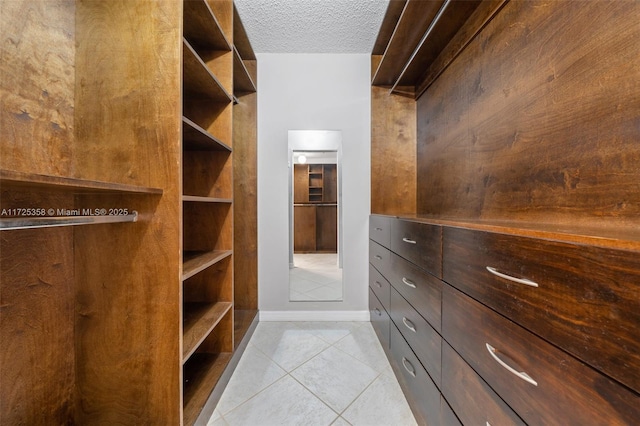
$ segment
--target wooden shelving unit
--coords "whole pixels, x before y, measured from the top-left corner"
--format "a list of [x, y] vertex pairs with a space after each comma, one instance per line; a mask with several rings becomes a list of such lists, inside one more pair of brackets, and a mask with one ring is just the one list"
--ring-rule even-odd
[[182, 331], [183, 397], [183, 423], [189, 425], [195, 422], [232, 356], [234, 336], [233, 321], [233, 200], [232, 85], [233, 47], [229, 41], [232, 34], [232, 1], [207, 2], [203, 1], [184, 1], [183, 82], [183, 186], [182, 191], [183, 213], [183, 263], [182, 267], [183, 323]]
[[[210, 401], [216, 400], [257, 321], [256, 142], [256, 60], [231, 0], [158, 0], [150, 2], [74, 2], [54, 0], [43, 2], [3, 2], [1, 36], [17, 42], [3, 58], [0, 122], [0, 208], [9, 212], [0, 218], [0, 291], [2, 298], [0, 385], [0, 424], [194, 424]], [[23, 220], [18, 209], [44, 211], [59, 210], [66, 213], [43, 220]], [[104, 220], [84, 213], [107, 208]], [[238, 270], [238, 284], [234, 295], [234, 273]]]

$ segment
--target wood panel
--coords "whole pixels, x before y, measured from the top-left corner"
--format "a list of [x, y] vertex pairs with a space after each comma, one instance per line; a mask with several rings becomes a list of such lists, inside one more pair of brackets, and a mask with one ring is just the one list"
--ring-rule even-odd
[[337, 214], [337, 206], [316, 206], [316, 251], [321, 252], [337, 253], [337, 227], [338, 221]]
[[304, 164], [294, 164], [294, 203], [309, 203], [308, 173], [308, 166]]
[[337, 165], [331, 164], [324, 164], [323, 167], [323, 203], [338, 203], [337, 175]]
[[294, 252], [299, 253], [312, 252], [316, 252], [316, 207], [312, 205], [308, 205], [304, 206], [294, 206]]
[[[234, 107], [234, 162], [233, 166], [234, 206], [234, 270], [235, 276], [234, 305], [236, 309], [247, 310], [257, 310], [258, 306], [257, 275], [257, 247], [258, 243], [257, 230], [257, 106], [257, 93], [243, 95], [238, 98], [238, 102]], [[250, 320], [247, 325], [251, 324]]]
[[76, 289], [76, 335], [78, 423], [180, 423], [180, 349], [179, 345], [180, 267], [179, 263], [180, 243], [180, 140], [181, 12], [182, 2], [108, 2], [89, 0], [76, 3], [76, 39], [77, 53], [75, 94], [76, 128], [73, 150], [76, 161], [75, 174], [82, 178], [162, 188], [162, 197], [123, 196], [106, 199], [88, 196], [76, 201], [87, 206], [107, 202], [117, 207], [134, 209], [141, 213], [138, 223], [74, 228]]
[[640, 107], [640, 25], [640, 4], [632, 1], [600, 1], [587, 3], [565, 2], [509, 2], [433, 84], [418, 101], [418, 209], [420, 213], [462, 218], [505, 219], [533, 222], [566, 223], [600, 226], [635, 226], [640, 209], [638, 198], [640, 191], [640, 153], [637, 142], [637, 112]]
[[68, 176], [74, 171], [74, 161], [71, 148], [74, 135], [75, 39], [74, 21], [75, 17], [75, 2], [67, 0], [39, 0], [35, 1], [3, 1], [0, 5], [0, 14], [2, 21], [0, 28], [0, 38], [4, 41], [0, 47], [0, 97], [2, 105], [0, 109], [0, 168], [28, 173], [37, 173], [58, 176]]
[[183, 208], [183, 247], [184, 251], [196, 251], [229, 250], [232, 248], [233, 240], [233, 230], [231, 225], [233, 220], [233, 210], [230, 203], [208, 203], [186, 202]]
[[226, 151], [185, 151], [183, 154], [183, 194], [196, 196], [229, 199], [233, 198], [234, 160], [231, 158], [236, 154]]
[[[73, 245], [73, 231], [70, 227], [45, 229], [6, 231], [0, 232], [0, 339], [2, 346], [0, 353], [0, 424], [13, 425], [23, 424], [34, 425], [67, 424], [74, 419], [75, 411], [74, 295]], [[66, 194], [29, 193], [21, 191], [11, 192], [3, 189], [0, 196], [0, 209], [19, 208], [60, 208], [73, 206], [73, 196]]]
[[372, 129], [371, 140], [371, 213], [382, 214], [389, 214], [416, 213], [416, 104], [412, 99], [399, 96], [390, 96], [387, 89], [379, 87], [372, 87], [371, 98]]

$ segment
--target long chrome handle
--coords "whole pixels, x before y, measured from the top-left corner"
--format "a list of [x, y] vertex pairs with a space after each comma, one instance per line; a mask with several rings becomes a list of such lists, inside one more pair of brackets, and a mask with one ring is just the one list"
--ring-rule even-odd
[[530, 377], [529, 375], [524, 372], [519, 372], [507, 364], [499, 358], [496, 354], [496, 349], [486, 342], [486, 347], [493, 359], [510, 372], [523, 380], [537, 387], [537, 382]]
[[374, 309], [379, 317], [380, 315], [381, 317], [381, 312], [378, 308], [374, 308]]
[[402, 320], [404, 325], [410, 330], [415, 333], [416, 333], [416, 329], [414, 324], [409, 320], [405, 317], [404, 316]]
[[410, 280], [405, 277], [403, 277], [402, 280], [403, 283], [408, 286], [415, 289], [416, 287], [415, 283], [414, 283]]
[[375, 281], [375, 285], [380, 288], [382, 288], [382, 284], [378, 281]]
[[402, 240], [407, 243], [414, 244], [416, 244], [416, 241], [414, 240], [408, 239], [410, 238], [403, 237]]
[[534, 287], [538, 287], [538, 284], [536, 282], [523, 278], [518, 278], [514, 277], [498, 272], [495, 268], [488, 266], [485, 268], [491, 273], [497, 276], [510, 281], [525, 285]]
[[379, 255], [374, 255], [375, 259], [380, 260], [382, 260], [382, 257]]
[[416, 373], [415, 369], [411, 363], [404, 357], [402, 359], [402, 363], [406, 371], [414, 377], [416, 377]]

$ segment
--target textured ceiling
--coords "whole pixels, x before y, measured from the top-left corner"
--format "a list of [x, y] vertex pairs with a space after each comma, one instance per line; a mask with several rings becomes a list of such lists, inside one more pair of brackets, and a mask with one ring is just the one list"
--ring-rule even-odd
[[388, 0], [235, 0], [237, 9], [256, 53], [370, 53], [388, 4]]

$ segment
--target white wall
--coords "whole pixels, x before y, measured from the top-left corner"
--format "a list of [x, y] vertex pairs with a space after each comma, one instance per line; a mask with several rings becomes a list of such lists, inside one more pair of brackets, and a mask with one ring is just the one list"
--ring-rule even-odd
[[[370, 54], [258, 54], [258, 254], [259, 306], [262, 320], [276, 319], [341, 320], [368, 318], [368, 219], [370, 201]], [[342, 302], [289, 302], [288, 223], [288, 130], [341, 130], [343, 142], [342, 174], [344, 251], [343, 266], [344, 298]]]

